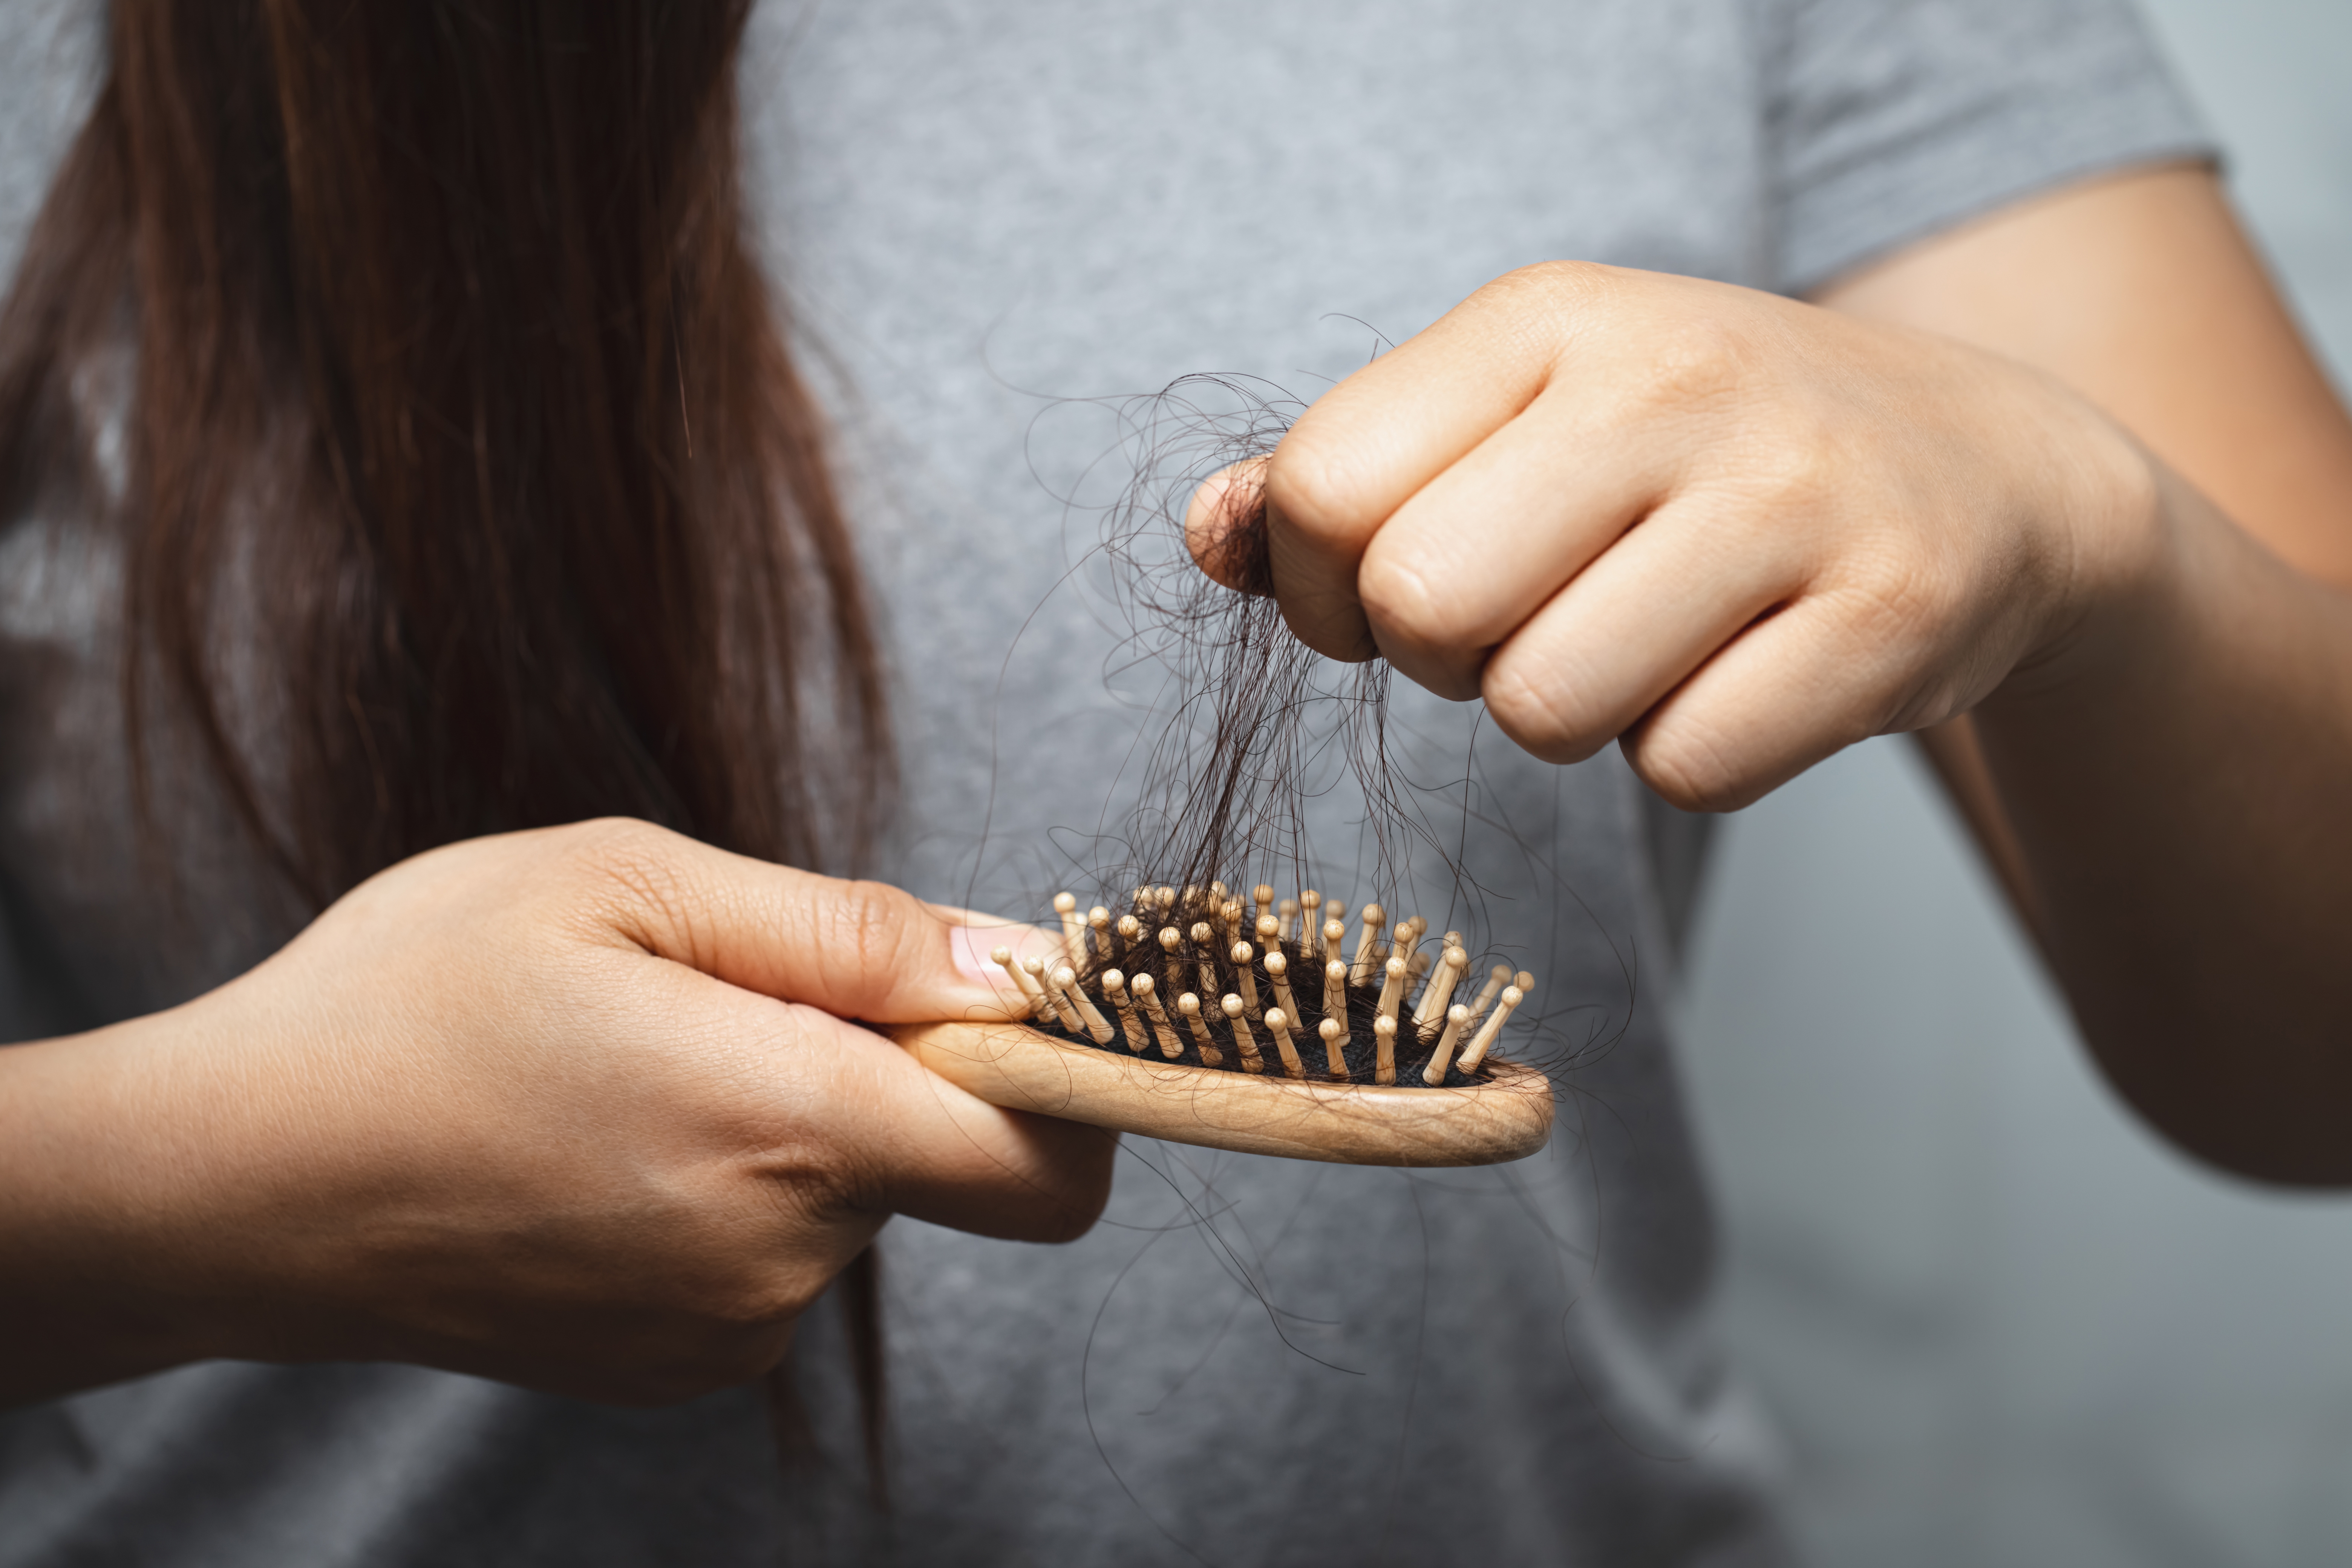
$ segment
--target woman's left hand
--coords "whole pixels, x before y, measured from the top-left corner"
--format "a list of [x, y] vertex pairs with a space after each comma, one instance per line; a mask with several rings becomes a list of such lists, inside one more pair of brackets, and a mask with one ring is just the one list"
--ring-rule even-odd
[[1261, 477], [1267, 500], [1275, 594], [1300, 639], [1333, 658], [1384, 657], [1409, 678], [1450, 699], [1481, 698], [1504, 732], [1539, 758], [1576, 762], [1615, 738], [1650, 785], [1680, 806], [1719, 810], [1745, 805], [1840, 748], [1876, 733], [1923, 728], [1970, 710], [2021, 668], [2062, 663], [2099, 605], [2149, 572], [2161, 546], [2155, 466], [2114, 423], [2046, 375], [1960, 344], [1727, 285], [1578, 263], [1549, 263], [1507, 275], [1315, 402], [1255, 475], [1229, 469], [1196, 495], [1189, 529], [1206, 562], [1231, 501]]

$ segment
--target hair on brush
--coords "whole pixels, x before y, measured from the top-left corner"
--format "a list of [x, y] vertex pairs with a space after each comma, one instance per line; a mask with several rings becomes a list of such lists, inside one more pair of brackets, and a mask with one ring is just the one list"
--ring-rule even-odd
[[[1102, 549], [1131, 629], [1127, 657], [1160, 665], [1177, 696], [1173, 715], [1145, 745], [1140, 795], [1119, 841], [1125, 852], [1093, 868], [1098, 900], [1087, 910], [1066, 890], [1053, 900], [1061, 940], [1045, 951], [996, 950], [1018, 1002], [1004, 1019], [959, 1021], [898, 1031], [926, 1063], [986, 1100], [1186, 1142], [1363, 1163], [1457, 1164], [1516, 1158], [1540, 1146], [1550, 1127], [1551, 1085], [1539, 1069], [1495, 1052], [1503, 1029], [1535, 982], [1510, 964], [1475, 963], [1460, 931], [1431, 942], [1425, 919], [1396, 919], [1378, 897], [1352, 910], [1310, 888], [1306, 814], [1342, 777], [1360, 797], [1375, 887], [1396, 888], [1406, 842], [1417, 837], [1453, 865], [1410, 809], [1390, 764], [1385, 732], [1391, 671], [1383, 660], [1335, 664], [1296, 639], [1273, 596], [1267, 513], [1252, 460], [1272, 451], [1297, 405], [1234, 377], [1188, 377], [1139, 405], [1129, 431], [1145, 451], [1136, 481], [1110, 513]], [[1201, 479], [1238, 463], [1205, 563], [1188, 550], [1181, 520]], [[1246, 868], [1284, 876], [1295, 897], [1240, 876]], [[1212, 410], [1193, 395], [1213, 386], [1232, 403]]]

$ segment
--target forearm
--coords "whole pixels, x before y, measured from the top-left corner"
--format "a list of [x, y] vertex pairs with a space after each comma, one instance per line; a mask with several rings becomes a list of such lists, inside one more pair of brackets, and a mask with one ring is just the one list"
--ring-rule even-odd
[[53, 1396], [217, 1353], [205, 1281], [164, 1238], [186, 1237], [194, 1217], [181, 1206], [191, 1185], [168, 1180], [169, 1151], [148, 1124], [152, 1087], [139, 1080], [158, 1022], [151, 1020], [79, 1037], [0, 1048], [0, 1406]]
[[2095, 1053], [2121, 1092], [2161, 1129], [2208, 1160], [2260, 1179], [2310, 1184], [2352, 1182], [2352, 970], [2337, 952], [2352, 918], [2352, 601], [2282, 563], [2179, 480], [2164, 478], [2156, 493], [2150, 570], [2097, 610], [2054, 657], [2014, 676], [1975, 713], [1984, 757], [2019, 846], [2042, 940]]
[[[888, 1041], [841, 1020], [951, 1018], [1003, 1005], [977, 957], [960, 964], [948, 923], [902, 891], [762, 865], [638, 823], [603, 822], [472, 840], [406, 860], [344, 896], [268, 963], [180, 1009], [79, 1037], [0, 1050], [0, 1405], [26, 1402], [202, 1358], [407, 1362], [590, 1399], [658, 1404], [746, 1382], [775, 1364], [800, 1313], [894, 1213], [1010, 1239], [1055, 1242], [1083, 1233], [1107, 1199], [1115, 1144], [1095, 1129], [992, 1107], [952, 1088]], [[857, 931], [829, 964], [819, 932]]]

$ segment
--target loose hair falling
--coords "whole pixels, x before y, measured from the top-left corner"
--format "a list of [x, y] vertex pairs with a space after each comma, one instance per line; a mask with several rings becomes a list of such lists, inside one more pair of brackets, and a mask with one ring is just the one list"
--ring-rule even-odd
[[[854, 867], [873, 841], [890, 780], [882, 675], [849, 534], [824, 466], [823, 429], [747, 239], [733, 66], [749, 4], [651, 0], [116, 0], [97, 102], [37, 220], [0, 328], [0, 483], [12, 508], [61, 483], [122, 546], [125, 711], [142, 811], [157, 797], [148, 739], [159, 713], [184, 720], [262, 848], [313, 908], [394, 860], [451, 839], [615, 813], [656, 820], [736, 850], [818, 869]], [[76, 380], [116, 350], [131, 368], [116, 405], [94, 416]], [[120, 463], [100, 461], [102, 418], [121, 418]], [[260, 703], [232, 677], [241, 662], [276, 688]]]

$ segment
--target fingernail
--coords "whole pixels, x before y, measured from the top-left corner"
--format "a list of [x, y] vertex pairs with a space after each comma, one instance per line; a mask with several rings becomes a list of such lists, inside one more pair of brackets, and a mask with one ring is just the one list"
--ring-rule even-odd
[[960, 926], [950, 929], [950, 941], [951, 958], [955, 967], [964, 977], [992, 992], [1011, 988], [1011, 982], [1005, 973], [990, 956], [993, 947], [1002, 944], [1003, 939], [977, 928]]

